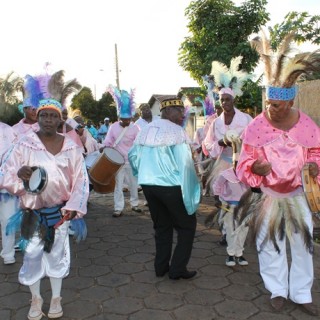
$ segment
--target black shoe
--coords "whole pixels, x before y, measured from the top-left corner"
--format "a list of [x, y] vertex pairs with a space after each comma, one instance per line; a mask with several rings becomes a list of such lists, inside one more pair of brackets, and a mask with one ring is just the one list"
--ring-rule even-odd
[[170, 272], [169, 271], [169, 267], [167, 267], [164, 271], [160, 272], [157, 272], [156, 270], [156, 277], [162, 277], [166, 275], [166, 273]]
[[197, 271], [185, 271], [185, 272], [179, 275], [175, 276], [170, 276], [169, 274], [169, 278], [172, 280], [186, 279], [190, 279], [194, 277], [195, 275], [196, 277]]
[[226, 236], [227, 235], [223, 235], [220, 240], [219, 243], [221, 246], [226, 246], [227, 245]]

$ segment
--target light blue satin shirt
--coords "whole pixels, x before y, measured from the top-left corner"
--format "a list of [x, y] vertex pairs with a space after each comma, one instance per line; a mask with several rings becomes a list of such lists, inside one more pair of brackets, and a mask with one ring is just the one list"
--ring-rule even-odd
[[183, 201], [186, 209], [189, 215], [194, 214], [200, 204], [201, 192], [199, 180], [196, 174], [190, 148], [190, 146], [186, 143], [177, 144], [168, 146], [151, 146], [136, 144], [135, 143], [129, 152], [129, 159], [134, 175], [138, 177], [138, 185], [181, 186]]

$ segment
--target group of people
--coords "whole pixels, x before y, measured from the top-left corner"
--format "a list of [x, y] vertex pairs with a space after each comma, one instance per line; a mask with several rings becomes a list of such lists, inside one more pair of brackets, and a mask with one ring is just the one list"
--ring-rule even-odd
[[[52, 294], [48, 318], [62, 317], [61, 294], [62, 279], [68, 275], [70, 264], [70, 253], [68, 231], [70, 220], [80, 220], [86, 214], [90, 180], [87, 171], [85, 157], [95, 152], [103, 153], [105, 148], [114, 148], [123, 158], [123, 164], [115, 176], [113, 217], [117, 218], [123, 215], [125, 204], [123, 190], [124, 182], [129, 186], [131, 211], [142, 212], [139, 207], [138, 186], [142, 189], [148, 204], [155, 234], [155, 250], [154, 269], [157, 277], [169, 276], [171, 280], [192, 279], [198, 272], [187, 268], [191, 256], [197, 221], [196, 213], [205, 190], [209, 190], [209, 195], [215, 197], [215, 205], [218, 210], [221, 229], [226, 234], [227, 246], [226, 266], [249, 264], [243, 255], [245, 240], [250, 229], [257, 248], [260, 271], [265, 287], [271, 294], [271, 307], [280, 312], [288, 298], [300, 306], [303, 311], [315, 317], [319, 312], [312, 302], [313, 267], [312, 216], [303, 188], [301, 172], [306, 165], [310, 178], [320, 182], [320, 129], [311, 118], [293, 106], [296, 95], [296, 82], [300, 76], [316, 70], [312, 54], [302, 57], [306, 63], [299, 65], [299, 73], [294, 67], [295, 61], [287, 57], [282, 69], [274, 69], [271, 61], [266, 38], [262, 37], [252, 42], [266, 65], [266, 109], [254, 119], [235, 107], [235, 98], [242, 94], [241, 87], [248, 74], [237, 69], [241, 62], [241, 57], [234, 58], [230, 70], [213, 62], [212, 73], [221, 108], [221, 114], [214, 113], [207, 121], [200, 138], [193, 143], [184, 129], [185, 107], [179, 96], [161, 100], [160, 117], [153, 117], [149, 104], [140, 105], [141, 118], [132, 122], [135, 113], [134, 94], [111, 86], [109, 91], [116, 103], [119, 120], [100, 133], [100, 143], [95, 139], [87, 122], [87, 128], [82, 117], [62, 121], [63, 107], [55, 96], [42, 98], [37, 105], [24, 104], [25, 118], [12, 128], [1, 123], [0, 128], [1, 145], [0, 198], [2, 245], [1, 255], [6, 264], [14, 263], [14, 236], [8, 232], [8, 225], [21, 222], [21, 240], [24, 250], [23, 264], [19, 273], [19, 281], [30, 288], [32, 300], [27, 319], [38, 320], [43, 316], [40, 288], [41, 279], [47, 275], [50, 279]], [[31, 192], [26, 187], [37, 167], [45, 169], [46, 188], [40, 192]], [[212, 164], [204, 182], [200, 180], [196, 166], [203, 161]], [[286, 235], [289, 239], [292, 261], [289, 271], [286, 250]], [[174, 231], [178, 232], [174, 248]], [[193, 157], [202, 152], [204, 157]]]

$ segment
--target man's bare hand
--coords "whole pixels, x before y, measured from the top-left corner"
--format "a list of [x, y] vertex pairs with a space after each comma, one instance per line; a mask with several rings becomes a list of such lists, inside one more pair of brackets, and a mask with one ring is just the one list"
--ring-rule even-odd
[[261, 159], [259, 159], [255, 161], [251, 168], [251, 172], [260, 176], [266, 176], [269, 174], [270, 174], [272, 166], [271, 163], [265, 161]]
[[317, 177], [319, 173], [319, 168], [317, 164], [318, 163], [313, 162], [309, 162], [311, 163], [308, 163], [309, 167], [309, 175], [312, 177]]
[[25, 181], [29, 181], [31, 176], [33, 172], [32, 168], [29, 166], [23, 166], [18, 170], [17, 174], [19, 178]]

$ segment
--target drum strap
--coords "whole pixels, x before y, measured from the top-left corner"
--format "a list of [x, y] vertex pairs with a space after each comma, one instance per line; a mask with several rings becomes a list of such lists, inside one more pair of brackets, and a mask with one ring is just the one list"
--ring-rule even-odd
[[118, 137], [113, 145], [113, 147], [116, 147], [119, 143], [125, 134], [129, 127], [129, 126], [125, 127], [124, 129]]

